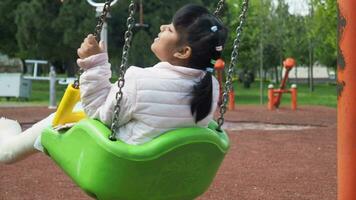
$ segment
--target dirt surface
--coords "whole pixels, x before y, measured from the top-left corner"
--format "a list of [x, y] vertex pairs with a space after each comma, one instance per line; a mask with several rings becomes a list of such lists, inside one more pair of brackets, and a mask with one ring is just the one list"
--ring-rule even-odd
[[[269, 123], [279, 125], [312, 125], [313, 128], [302, 130], [280, 130], [276, 131], [260, 130], [250, 130], [228, 131], [231, 142], [231, 147], [213, 183], [207, 192], [197, 199], [200, 200], [308, 200], [336, 200], [336, 110], [331, 108], [305, 106], [294, 112], [288, 108], [284, 108], [271, 112], [264, 107], [254, 106], [238, 106], [237, 110], [228, 112], [226, 116], [227, 121], [238, 124], [244, 122]], [[24, 160], [12, 165], [0, 165], [0, 200], [82, 200], [91, 199], [83, 192], [45, 155], [38, 153]], [[0, 108], [0, 116], [16, 119], [26, 127], [31, 123], [36, 122], [53, 111], [38, 106], [37, 108]]]

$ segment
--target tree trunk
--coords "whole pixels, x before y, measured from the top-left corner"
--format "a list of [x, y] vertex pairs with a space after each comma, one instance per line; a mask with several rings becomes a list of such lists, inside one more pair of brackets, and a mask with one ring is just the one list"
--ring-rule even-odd
[[313, 63], [314, 65], [313, 56], [313, 48], [311, 42], [309, 45], [309, 72], [308, 74], [309, 78], [308, 82], [309, 84], [309, 88], [310, 92], [313, 92], [314, 90], [314, 86], [313, 71]]
[[264, 102], [263, 101], [264, 86], [263, 83], [263, 41], [261, 36], [260, 43], [260, 74], [259, 72], [260, 76], [260, 103], [262, 106]]

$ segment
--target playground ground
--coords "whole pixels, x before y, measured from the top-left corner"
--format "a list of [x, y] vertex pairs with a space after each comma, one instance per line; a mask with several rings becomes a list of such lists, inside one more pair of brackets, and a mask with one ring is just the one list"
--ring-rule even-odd
[[[336, 199], [336, 109], [332, 108], [316, 106], [303, 106], [294, 112], [286, 107], [270, 113], [264, 106], [238, 106], [237, 110], [227, 113], [227, 127], [231, 142], [231, 147], [213, 183], [207, 192], [197, 200], [329, 200]], [[0, 200], [85, 200], [90, 199], [47, 157], [43, 154], [38, 153], [14, 165], [0, 165]], [[44, 107], [0, 108], [0, 116], [17, 119], [25, 128], [52, 112]]]

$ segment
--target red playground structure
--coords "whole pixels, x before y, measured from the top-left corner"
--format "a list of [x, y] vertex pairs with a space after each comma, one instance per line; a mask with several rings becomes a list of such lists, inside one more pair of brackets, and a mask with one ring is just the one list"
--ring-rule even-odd
[[[221, 59], [217, 59], [214, 65], [214, 66], [216, 73], [219, 84], [219, 92], [220, 90], [219, 97], [219, 105], [221, 105], [222, 101], [222, 97], [223, 87], [222, 89], [223, 74], [225, 66], [225, 62]], [[234, 110], [235, 108], [235, 95], [233, 87], [231, 87], [228, 96], [229, 94], [228, 110]]]
[[283, 63], [283, 65], [286, 70], [284, 76], [284, 77], [279, 88], [278, 89], [274, 89], [272, 84], [271, 83], [268, 87], [268, 100], [269, 98], [268, 105], [268, 109], [270, 110], [274, 110], [274, 109], [279, 107], [281, 100], [282, 94], [285, 93], [290, 93], [291, 95], [291, 106], [292, 110], [296, 110], [297, 108], [297, 87], [294, 83], [291, 87], [291, 89], [285, 89], [286, 81], [287, 83], [289, 73], [290, 71], [296, 64], [295, 60], [292, 58], [287, 58]]

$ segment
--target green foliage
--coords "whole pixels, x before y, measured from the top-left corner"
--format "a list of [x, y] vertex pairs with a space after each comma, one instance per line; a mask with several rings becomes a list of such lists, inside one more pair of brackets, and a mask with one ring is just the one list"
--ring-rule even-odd
[[27, 58], [50, 59], [57, 53], [60, 46], [58, 42], [59, 35], [58, 34], [53, 27], [53, 20], [57, 17], [59, 10], [61, 4], [57, 1], [53, 2], [52, 0], [33, 0], [29, 2], [23, 2], [20, 4], [15, 12], [16, 16], [15, 21], [17, 28], [16, 38], [19, 46], [19, 53], [23, 58]]
[[28, 2], [24, 2], [19, 5], [16, 11], [16, 18], [17, 32], [16, 37], [20, 50], [18, 53], [21, 57], [26, 58], [44, 59], [56, 63], [61, 60], [65, 64], [70, 75], [74, 74], [74, 65], [76, 58], [76, 51], [86, 34], [93, 30], [95, 23], [95, 11], [84, 1], [78, 0], [64, 1], [62, 4], [60, 1], [44, 0], [33, 0]]
[[312, 41], [315, 48], [315, 52], [316, 60], [325, 65], [329, 67], [336, 68], [337, 50], [337, 2], [333, 0], [313, 0], [312, 3], [314, 11], [313, 15], [309, 18], [309, 25], [310, 31], [309, 33]]
[[[307, 16], [301, 16], [291, 15], [288, 11], [288, 6], [284, 0], [278, 0], [278, 6], [269, 0], [250, 0], [250, 4], [247, 21], [243, 31], [237, 68], [248, 68], [256, 72], [259, 68], [261, 58], [265, 71], [277, 71], [276, 67], [281, 65], [283, 59], [290, 56], [296, 58], [298, 64], [309, 65], [309, 52], [311, 46], [315, 53], [314, 60], [331, 67], [336, 65], [336, 21], [337, 6], [335, 0], [313, 0], [309, 6], [313, 6], [313, 13]], [[76, 58], [76, 50], [86, 35], [93, 32], [97, 20], [94, 9], [85, 0], [66, 0], [62, 3], [58, 0], [1, 0], [0, 5], [0, 52], [25, 58], [46, 59], [56, 63], [64, 63], [67, 67], [73, 65]], [[173, 15], [178, 8], [187, 3], [197, 3], [208, 7], [211, 11], [215, 11], [218, 0], [184, 0], [180, 1], [143, 1], [144, 11], [144, 23], [149, 24], [149, 28], [143, 29], [134, 28], [135, 34], [131, 50], [130, 63], [145, 66], [151, 66], [156, 60], [155, 56], [150, 52], [150, 44], [156, 36], [161, 24], [170, 23]], [[126, 31], [126, 22], [129, 1], [119, 1], [111, 10], [111, 17], [108, 21], [109, 42], [108, 47], [111, 61], [114, 68], [120, 63], [124, 32]], [[227, 0], [222, 19], [230, 30], [229, 38], [223, 56], [225, 60], [230, 59], [233, 41], [236, 36], [235, 31], [239, 22], [240, 8], [242, 0]], [[135, 21], [139, 21], [139, 12], [137, 12]], [[135, 58], [144, 58], [141, 60], [135, 60]]]
[[154, 64], [158, 62], [158, 61], [153, 54], [150, 48], [152, 42], [152, 38], [149, 36], [147, 32], [143, 30], [139, 30], [134, 36], [132, 44], [132, 54], [131, 52], [129, 61], [132, 65], [145, 67], [149, 66], [153, 66]]
[[6, 52], [6, 54], [10, 56], [14, 56], [17, 52], [18, 54], [18, 49], [15, 35], [17, 31], [17, 27], [15, 23], [14, 24], [15, 18], [15, 13], [16, 9], [20, 2], [26, 2], [28, 1], [20, 0], [1, 0], [0, 3], [0, 52]]
[[[265, 0], [250, 0], [250, 5], [247, 20], [243, 30], [238, 62], [238, 68], [250, 69], [256, 72], [259, 68], [263, 59], [263, 69], [273, 74], [276, 79], [280, 79], [277, 67], [282, 65], [282, 61], [287, 57], [294, 57], [297, 61], [298, 65], [309, 65], [310, 62], [318, 61], [327, 66], [336, 66], [336, 19], [336, 2], [331, 0], [313, 0], [311, 6], [313, 5], [314, 11], [307, 16], [293, 15], [289, 13], [289, 7], [285, 0], [278, 0], [278, 5], [271, 1]], [[232, 50], [232, 43], [236, 36], [235, 30], [239, 22], [239, 18], [242, 2], [242, 0], [227, 0], [228, 6], [228, 13], [225, 18], [225, 22], [230, 29], [230, 37], [226, 47], [224, 57], [229, 59], [228, 55]], [[310, 61], [309, 53], [315, 51], [314, 56]]]
[[58, 51], [57, 54], [58, 56], [58, 52], [61, 58], [66, 60], [70, 59], [73, 60], [76, 56], [76, 51], [80, 46], [83, 40], [89, 33], [93, 32], [96, 23], [95, 16], [95, 12], [94, 8], [89, 5], [86, 1], [80, 0], [68, 0], [63, 3], [60, 8], [58, 15], [53, 22], [53, 27], [59, 35], [62, 44], [60, 48], [66, 51]]

